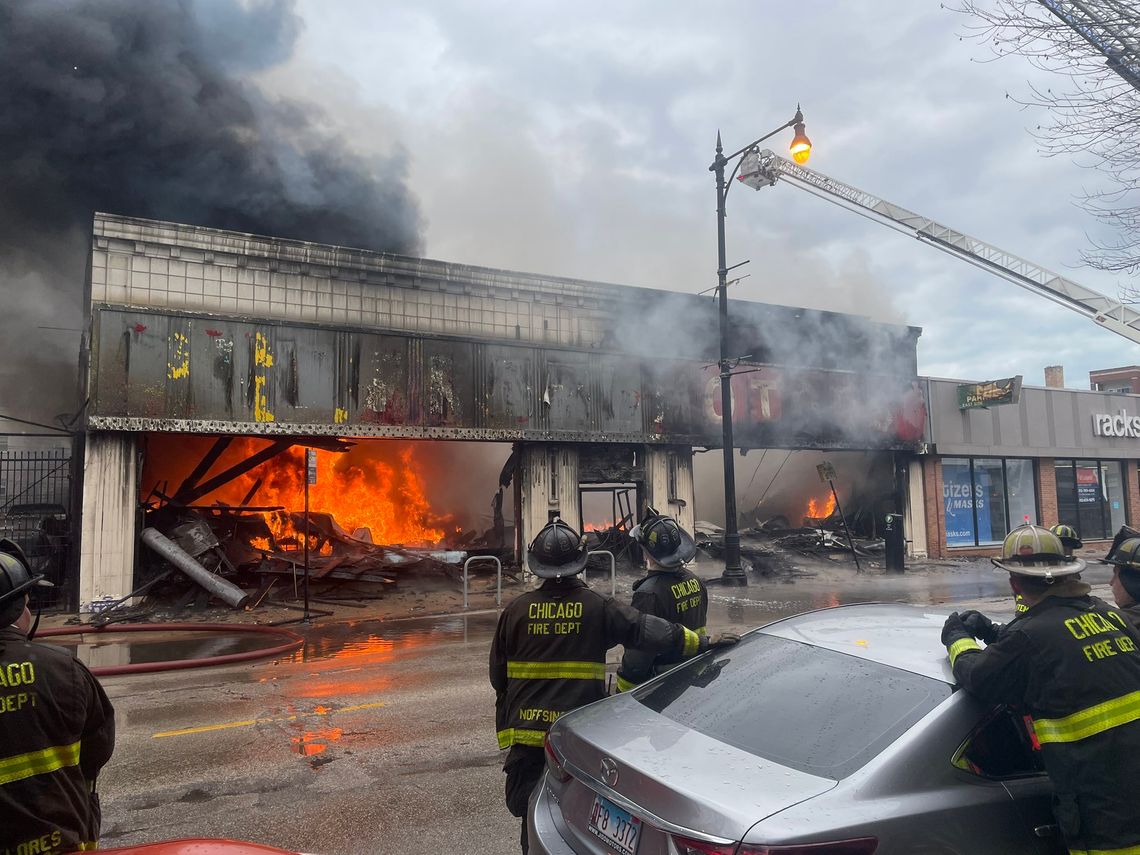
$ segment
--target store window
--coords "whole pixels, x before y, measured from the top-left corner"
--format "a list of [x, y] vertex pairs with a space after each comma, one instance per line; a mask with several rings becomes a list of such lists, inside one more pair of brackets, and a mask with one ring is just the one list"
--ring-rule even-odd
[[1080, 459], [1057, 459], [1055, 463], [1059, 522], [1073, 526], [1084, 540], [1109, 539], [1125, 522], [1125, 489], [1121, 462]]
[[1024, 459], [976, 458], [944, 458], [942, 462], [946, 539], [947, 546], [976, 546], [1000, 543], [1011, 528], [1021, 524], [1038, 522], [1033, 460]]

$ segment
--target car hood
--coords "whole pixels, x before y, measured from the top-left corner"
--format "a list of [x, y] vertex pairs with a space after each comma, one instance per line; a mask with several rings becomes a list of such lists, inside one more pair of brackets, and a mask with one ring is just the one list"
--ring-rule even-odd
[[[781, 810], [832, 789], [836, 781], [804, 773], [748, 753], [704, 735], [651, 710], [628, 695], [620, 695], [564, 715], [551, 731], [551, 742], [568, 771], [594, 789], [632, 809], [653, 824], [677, 832], [687, 830], [737, 840], [757, 822]], [[608, 758], [616, 765], [617, 779], [610, 787], [602, 782], [602, 758]]]

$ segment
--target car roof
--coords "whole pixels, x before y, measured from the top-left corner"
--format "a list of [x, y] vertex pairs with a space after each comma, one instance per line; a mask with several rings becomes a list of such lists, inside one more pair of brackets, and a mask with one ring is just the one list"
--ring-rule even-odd
[[11, 505], [7, 511], [8, 516], [23, 515], [58, 514], [66, 514], [67, 510], [63, 505], [56, 503], [24, 503]]
[[945, 648], [940, 639], [942, 626], [951, 609], [947, 607], [909, 605], [885, 603], [869, 603], [841, 606], [805, 613], [784, 619], [762, 627], [759, 632], [862, 658], [951, 684], [955, 683]]

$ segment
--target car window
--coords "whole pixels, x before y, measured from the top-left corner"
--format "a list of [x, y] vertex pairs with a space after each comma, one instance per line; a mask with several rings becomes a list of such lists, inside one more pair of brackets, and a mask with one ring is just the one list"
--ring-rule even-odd
[[839, 781], [861, 767], [952, 694], [949, 684], [868, 660], [756, 632], [720, 655], [699, 657], [669, 672], [658, 681], [633, 691], [633, 696], [648, 708], [715, 739], [793, 769]]
[[1044, 770], [1039, 748], [1035, 750], [1023, 717], [1003, 706], [997, 708], [978, 727], [959, 748], [952, 759], [953, 765], [973, 774], [989, 778], [1012, 778], [1043, 774]]

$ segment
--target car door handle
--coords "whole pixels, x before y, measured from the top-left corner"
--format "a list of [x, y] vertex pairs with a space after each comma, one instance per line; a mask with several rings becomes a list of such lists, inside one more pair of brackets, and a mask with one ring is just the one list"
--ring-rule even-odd
[[1058, 836], [1059, 828], [1057, 824], [1047, 824], [1036, 826], [1034, 830], [1035, 835], [1040, 838], [1049, 838]]

